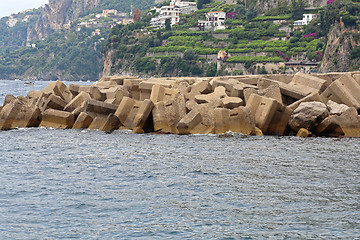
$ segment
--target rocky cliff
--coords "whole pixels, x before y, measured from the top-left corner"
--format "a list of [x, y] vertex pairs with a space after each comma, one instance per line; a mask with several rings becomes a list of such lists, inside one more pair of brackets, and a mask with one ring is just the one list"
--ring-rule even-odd
[[[289, 7], [291, 6], [292, 0], [257, 0], [256, 8], [260, 13], [264, 13], [276, 8], [279, 7], [279, 4], [284, 4], [288, 6]], [[327, 0], [305, 0], [303, 1], [306, 7], [321, 7], [326, 5]]]
[[360, 64], [360, 58], [354, 59], [351, 58], [351, 52], [355, 47], [360, 46], [360, 33], [354, 28], [349, 27], [345, 27], [338, 23], [333, 26], [328, 35], [328, 39], [322, 62], [320, 69], [320, 72], [339, 72], [351, 70], [355, 70]]
[[46, 4], [36, 24], [28, 29], [28, 34], [27, 41], [31, 42], [42, 39], [48, 36], [53, 30], [57, 30], [70, 25], [72, 21], [78, 18], [86, 11], [90, 9], [94, 8], [103, 0], [49, 0], [49, 4]]

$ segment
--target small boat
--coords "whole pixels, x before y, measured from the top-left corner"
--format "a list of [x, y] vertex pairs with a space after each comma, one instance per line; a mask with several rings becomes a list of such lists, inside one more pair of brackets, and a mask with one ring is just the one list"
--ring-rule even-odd
[[28, 86], [35, 85], [35, 83], [33, 82], [24, 82], [24, 85], [30, 85]]

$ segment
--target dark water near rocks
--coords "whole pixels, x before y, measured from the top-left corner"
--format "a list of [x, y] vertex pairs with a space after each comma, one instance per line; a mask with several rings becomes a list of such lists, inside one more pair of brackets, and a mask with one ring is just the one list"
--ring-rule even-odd
[[[360, 192], [359, 139], [328, 139], [322, 138], [304, 139], [293, 137], [266, 137], [244, 136], [235, 134], [182, 136], [170, 135], [137, 135], [124, 131], [116, 131], [110, 134], [98, 131], [33, 128], [0, 132], [0, 239], [269, 239], [360, 239]], [[24, 95], [30, 90], [44, 88], [48, 82], [25, 88], [21, 82], [0, 81], [1, 105], [5, 94]]]

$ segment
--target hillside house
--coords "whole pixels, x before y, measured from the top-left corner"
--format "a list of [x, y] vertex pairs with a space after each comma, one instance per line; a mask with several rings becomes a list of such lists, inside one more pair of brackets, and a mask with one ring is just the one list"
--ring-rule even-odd
[[178, 24], [178, 23], [180, 19], [180, 8], [177, 6], [171, 5], [173, 6], [165, 6], [161, 7], [159, 14], [159, 16], [151, 19], [150, 21], [150, 25], [153, 27], [158, 28], [164, 28], [165, 26], [165, 21], [166, 19], [170, 19], [170, 23], [171, 25]]
[[103, 10], [102, 16], [104, 17], [108, 17], [110, 14], [117, 15], [118, 13], [118, 11], [116, 10], [110, 9], [112, 10]]
[[206, 16], [206, 20], [198, 20], [198, 30], [203, 31], [213, 31], [226, 29], [225, 28], [226, 13], [222, 11], [211, 11], [213, 12], [209, 12], [204, 16]]
[[303, 19], [301, 20], [294, 21], [294, 25], [295, 27], [298, 26], [302, 26], [307, 25], [314, 19], [318, 18], [318, 15], [316, 14], [303, 14]]

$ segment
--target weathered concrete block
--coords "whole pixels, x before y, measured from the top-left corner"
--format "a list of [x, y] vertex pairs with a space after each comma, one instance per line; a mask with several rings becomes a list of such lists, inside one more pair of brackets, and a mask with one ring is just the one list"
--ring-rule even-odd
[[212, 87], [209, 80], [205, 81], [202, 81], [195, 84], [191, 86], [191, 88], [190, 93], [185, 97], [189, 100], [193, 100], [195, 97], [196, 96], [202, 94], [208, 94], [212, 92]]
[[336, 102], [345, 104], [350, 107], [354, 107], [358, 110], [360, 110], [360, 85], [352, 78], [350, 74], [346, 74], [339, 79], [333, 82], [328, 88], [322, 95], [322, 96], [328, 100], [331, 100]]
[[4, 106], [0, 113], [0, 130], [8, 130], [12, 129], [12, 125], [14, 121], [16, 118], [17, 114], [21, 111], [22, 105], [19, 100], [15, 99], [16, 100], [13, 100], [9, 103]]
[[92, 99], [90, 99], [86, 101], [85, 106], [85, 111], [88, 112], [92, 112], [98, 114], [107, 115], [115, 113], [118, 107], [119, 106], [115, 105]]
[[301, 73], [303, 72], [297, 72], [299, 73], [295, 74], [293, 79], [290, 84], [291, 85], [296, 86], [300, 86], [308, 91], [312, 93], [314, 93], [316, 92], [320, 94], [321, 93], [326, 89], [327, 85], [327, 81], [325, 80], [312, 75]]
[[221, 134], [230, 131], [237, 133], [247, 134], [245, 135], [255, 134], [256, 129], [255, 120], [251, 112], [248, 108], [242, 106], [232, 110], [220, 108], [214, 109], [215, 127], [215, 134]]
[[103, 126], [107, 119], [107, 116], [101, 115], [97, 116], [93, 119], [93, 120], [88, 128], [90, 130], [98, 130]]
[[234, 85], [233, 86], [232, 90], [229, 96], [234, 97], [238, 97], [244, 99], [245, 96], [244, 91], [247, 89], [252, 89], [256, 90], [259, 88], [256, 86], [252, 85], [241, 82], [238, 83]]
[[34, 127], [38, 127], [41, 121], [41, 112], [39, 108], [29, 99], [23, 99], [19, 100], [15, 100], [20, 102], [21, 106], [20, 110], [17, 114], [13, 122], [12, 123], [11, 128], [19, 128]]
[[107, 103], [118, 105], [119, 105], [124, 96], [128, 97], [130, 96], [129, 92], [122, 86], [116, 86], [118, 87], [113, 87], [107, 90], [106, 93], [106, 98], [108, 98], [104, 101]]
[[42, 120], [39, 126], [41, 127], [52, 128], [56, 128], [65, 129], [72, 128], [72, 127], [74, 123], [75, 122], [74, 117], [71, 113], [52, 109], [49, 109], [44, 112], [42, 116]]
[[80, 92], [77, 96], [64, 107], [64, 111], [72, 112], [74, 110], [88, 100], [92, 98], [91, 97], [88, 93], [84, 92]]
[[77, 84], [70, 84], [69, 87], [68, 87], [73, 96], [75, 97], [80, 93], [80, 89], [81, 85]]
[[89, 93], [92, 99], [98, 100], [99, 101], [103, 101], [101, 102], [105, 101], [106, 97], [106, 94], [100, 91], [99, 87], [95, 86], [91, 86], [90, 89], [90, 93]]
[[73, 126], [73, 129], [84, 129], [89, 127], [93, 120], [91, 116], [85, 112], [81, 112], [77, 118]]
[[256, 124], [256, 126], [262, 130], [264, 134], [266, 134], [270, 124], [278, 107], [278, 103], [276, 100], [264, 97], [254, 94], [252, 94], [249, 98], [248, 103], [247, 101], [246, 107], [248, 107], [254, 116]]
[[279, 103], [278, 102], [277, 107], [277, 108], [272, 118], [268, 128], [267, 129], [266, 134], [269, 135], [277, 135], [281, 136], [285, 134], [287, 130], [289, 120], [293, 111], [289, 108]]
[[41, 111], [42, 112], [43, 112], [48, 109], [50, 109], [63, 110], [64, 108], [67, 104], [62, 98], [52, 93], [49, 97], [46, 98], [46, 96], [43, 97], [38, 100], [37, 105]]
[[153, 117], [154, 131], [158, 132], [159, 131], [169, 133], [173, 133], [177, 134], [178, 133], [177, 129], [177, 125], [180, 120], [186, 115], [186, 107], [185, 98], [183, 94], [178, 93], [172, 100], [156, 102], [153, 109], [152, 114]]
[[119, 119], [122, 124], [129, 129], [142, 128], [145, 126], [146, 122], [149, 118], [151, 112], [154, 106], [151, 100], [147, 99], [143, 101], [137, 101], [127, 97], [124, 97], [116, 111], [115, 114]]
[[129, 92], [132, 98], [136, 100], [140, 100], [140, 91], [139, 87], [140, 83], [144, 80], [138, 79], [124, 79], [124, 86], [126, 86], [129, 90]]
[[155, 85], [159, 85], [165, 88], [170, 89], [175, 83], [176, 82], [172, 80], [156, 79], [149, 79], [143, 81], [139, 84], [140, 96], [140, 100], [142, 101], [146, 99], [150, 99], [152, 92], [153, 86]]
[[195, 100], [198, 104], [207, 103], [208, 103], [219, 100], [220, 99], [224, 99], [222, 98], [228, 97], [225, 91], [226, 89], [222, 86], [218, 86], [220, 87], [215, 88], [214, 92], [209, 94], [197, 95], [195, 96]]
[[191, 111], [181, 119], [177, 125], [177, 129], [179, 134], [185, 135], [186, 134], [190, 134], [191, 130], [193, 130], [196, 126], [200, 124], [202, 120], [202, 117], [200, 113], [196, 110], [193, 110]]
[[67, 86], [63, 83], [61, 81], [57, 81], [49, 84], [43, 91], [45, 93], [53, 93], [61, 98], [68, 103], [73, 99], [73, 96], [71, 92]]
[[101, 131], [113, 131], [119, 129], [120, 124], [121, 124], [119, 119], [113, 114], [109, 114], [102, 126], [98, 129]]
[[162, 101], [168, 101], [174, 99], [175, 97], [179, 92], [179, 90], [178, 89], [174, 89], [166, 88], [160, 85], [156, 85], [158, 84], [154, 85], [153, 84], [151, 92], [150, 99], [153, 103], [156, 103]]
[[8, 104], [16, 99], [16, 97], [12, 95], [6, 95], [5, 98], [3, 106], [7, 105]]
[[226, 97], [221, 99], [223, 103], [225, 108], [232, 109], [239, 107], [239, 106], [243, 106], [244, 104], [242, 99], [237, 97]]

